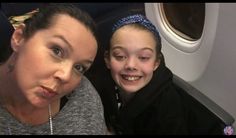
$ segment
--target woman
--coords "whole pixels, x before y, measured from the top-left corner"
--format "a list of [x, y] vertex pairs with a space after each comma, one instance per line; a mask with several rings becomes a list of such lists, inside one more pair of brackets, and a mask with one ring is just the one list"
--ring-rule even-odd
[[31, 134], [73, 134], [105, 134], [106, 130], [103, 115], [103, 108], [99, 97], [94, 88], [90, 83], [83, 75], [89, 68], [93, 62], [97, 51], [97, 41], [95, 35], [95, 27], [93, 21], [88, 14], [69, 4], [51, 4], [41, 9], [30, 18], [25, 20], [24, 24], [18, 26], [13, 33], [10, 41], [13, 51], [7, 60], [1, 63], [0, 70], [0, 134], [5, 134], [16, 135], [22, 134], [26, 135]]

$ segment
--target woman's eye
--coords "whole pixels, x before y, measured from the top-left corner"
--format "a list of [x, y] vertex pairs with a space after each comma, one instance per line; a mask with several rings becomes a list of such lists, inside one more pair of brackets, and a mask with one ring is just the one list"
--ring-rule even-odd
[[80, 65], [75, 65], [75, 69], [79, 72], [83, 74], [84, 72], [85, 74], [86, 68], [84, 66]]
[[59, 57], [63, 57], [63, 51], [59, 46], [56, 46], [52, 47], [52, 50], [55, 55]]

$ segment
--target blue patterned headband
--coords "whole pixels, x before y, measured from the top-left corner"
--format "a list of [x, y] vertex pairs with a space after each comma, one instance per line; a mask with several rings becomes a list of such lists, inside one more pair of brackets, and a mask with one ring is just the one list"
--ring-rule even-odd
[[159, 33], [154, 25], [146, 18], [143, 15], [139, 14], [134, 14], [136, 15], [132, 15], [121, 19], [117, 21], [114, 25], [112, 29], [112, 33], [113, 33], [118, 29], [125, 25], [132, 24], [136, 23], [139, 24], [143, 26], [152, 32], [153, 32], [153, 33], [157, 38], [160, 43], [159, 50], [161, 49], [161, 41]]

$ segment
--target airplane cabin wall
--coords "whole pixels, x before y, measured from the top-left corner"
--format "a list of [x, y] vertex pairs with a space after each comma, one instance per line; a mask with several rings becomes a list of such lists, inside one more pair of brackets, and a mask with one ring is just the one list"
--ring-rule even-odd
[[[192, 85], [199, 90], [208, 97], [230, 114], [236, 119], [236, 74], [236, 34], [236, 3], [206, 3], [206, 10], [205, 23], [202, 37], [198, 43], [199, 47], [193, 50], [185, 50], [184, 44], [182, 49], [178, 47], [182, 45], [178, 41], [174, 42], [170, 39], [171, 35], [167, 35], [161, 22], [160, 15], [158, 12], [157, 3], [145, 3], [145, 8], [147, 17], [154, 23], [159, 31], [162, 38], [163, 50], [167, 66], [171, 69], [174, 74], [180, 77]], [[234, 121], [233, 127], [236, 129], [236, 124]]]
[[[197, 88], [214, 101], [220, 106], [228, 112], [236, 119], [236, 89], [236, 47], [235, 43], [236, 37], [235, 32], [236, 34], [236, 3], [220, 3], [219, 9], [218, 24], [216, 30], [216, 34], [214, 43], [214, 47], [212, 50], [210, 59], [204, 73], [200, 78], [193, 82], [191, 84]], [[233, 125], [236, 130], [236, 125], [235, 121]], [[236, 134], [235, 132], [234, 130], [234, 134]]]

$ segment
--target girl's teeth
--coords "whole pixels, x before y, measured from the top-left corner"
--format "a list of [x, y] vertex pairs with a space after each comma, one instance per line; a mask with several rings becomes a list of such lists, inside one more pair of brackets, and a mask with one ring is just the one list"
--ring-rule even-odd
[[131, 81], [139, 79], [139, 77], [126, 77], [127, 80]]

